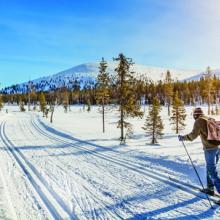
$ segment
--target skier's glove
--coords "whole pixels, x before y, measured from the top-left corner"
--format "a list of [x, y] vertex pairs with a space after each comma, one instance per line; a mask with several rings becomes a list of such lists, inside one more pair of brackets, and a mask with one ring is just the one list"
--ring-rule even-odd
[[180, 135], [178, 135], [178, 137], [179, 141], [183, 141], [184, 140], [184, 136]]

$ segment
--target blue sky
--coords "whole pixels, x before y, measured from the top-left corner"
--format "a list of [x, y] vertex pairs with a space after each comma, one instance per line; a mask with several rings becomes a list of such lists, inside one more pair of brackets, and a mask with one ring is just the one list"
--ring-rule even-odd
[[205, 1], [201, 0], [82, 0], [39, 0], [35, 1], [27, 0], [0, 0], [0, 80], [1, 86], [17, 83], [58, 72], [76, 65], [87, 62], [99, 61], [103, 55], [106, 60], [110, 60], [121, 52], [125, 53], [128, 57], [132, 57], [135, 63], [151, 66], [204, 70], [208, 65], [213, 68], [220, 68], [220, 17], [219, 13], [220, 7], [220, 0], [214, 0]]

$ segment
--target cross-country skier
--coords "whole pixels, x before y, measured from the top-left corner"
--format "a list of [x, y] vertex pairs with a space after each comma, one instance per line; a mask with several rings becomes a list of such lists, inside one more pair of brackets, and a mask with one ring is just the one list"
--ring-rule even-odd
[[218, 162], [220, 150], [219, 151], [219, 146], [207, 140], [208, 132], [207, 125], [207, 121], [208, 117], [203, 115], [204, 114], [201, 108], [196, 108], [193, 113], [193, 116], [195, 120], [192, 132], [188, 134], [183, 136], [181, 135], [178, 136], [179, 141], [192, 141], [198, 137], [199, 135], [202, 141], [204, 152], [206, 164], [207, 182], [207, 188], [201, 191], [210, 195], [214, 195], [214, 185], [218, 193], [220, 193], [220, 178], [218, 175], [217, 169], [216, 167]]

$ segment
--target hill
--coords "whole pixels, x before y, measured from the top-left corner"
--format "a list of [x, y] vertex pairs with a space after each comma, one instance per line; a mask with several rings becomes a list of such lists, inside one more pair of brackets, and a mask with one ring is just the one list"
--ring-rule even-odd
[[[48, 91], [63, 87], [71, 88], [74, 86], [79, 86], [81, 89], [85, 86], [94, 86], [99, 71], [98, 67], [100, 63], [87, 63], [79, 65], [52, 75], [39, 78], [31, 82], [36, 91]], [[152, 67], [141, 65], [134, 64], [131, 69], [131, 70], [135, 72], [135, 77], [140, 78], [146, 78], [150, 79], [154, 81], [163, 80], [168, 69], [171, 73], [172, 77], [175, 79], [182, 80], [189, 77], [193, 77], [199, 71], [191, 70], [179, 70], [166, 68]], [[18, 84], [7, 87], [2, 90], [3, 93], [26, 93], [28, 90], [29, 82]], [[114, 71], [117, 66], [117, 62], [108, 62], [108, 67], [107, 71], [113, 76], [116, 72]]]

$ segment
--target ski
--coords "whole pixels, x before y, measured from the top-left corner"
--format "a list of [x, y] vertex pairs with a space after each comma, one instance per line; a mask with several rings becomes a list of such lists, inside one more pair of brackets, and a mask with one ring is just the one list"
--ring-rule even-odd
[[[201, 198], [206, 199], [206, 194], [200, 190], [203, 190], [199, 187], [195, 185], [185, 182], [169, 176], [169, 180], [178, 184], [179, 184], [179, 188], [183, 190], [184, 191], [185, 191], [185, 187], [187, 187], [191, 189], [193, 191], [194, 191], [196, 196]], [[214, 194], [213, 196], [209, 195], [208, 196], [213, 203], [215, 203], [215, 204], [220, 206], [220, 195], [218, 194]], [[202, 194], [201, 196], [197, 193], [201, 193]]]
[[[169, 179], [172, 181], [183, 185], [189, 187], [202, 193], [204, 194], [206, 193], [202, 192], [202, 188], [198, 187], [200, 186], [193, 185], [193, 184], [182, 181], [169, 176]], [[209, 197], [219, 198], [220, 200], [220, 195], [215, 193], [214, 195], [209, 195]]]

